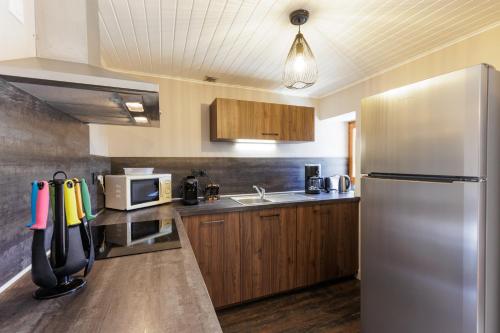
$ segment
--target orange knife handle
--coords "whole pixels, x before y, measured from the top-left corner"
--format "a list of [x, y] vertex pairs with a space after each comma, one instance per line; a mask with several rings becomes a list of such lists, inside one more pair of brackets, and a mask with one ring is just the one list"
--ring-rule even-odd
[[82, 200], [80, 183], [79, 182], [77, 178], [73, 178], [74, 186], [75, 184], [75, 189], [76, 205], [78, 218], [81, 219], [86, 216], [83, 210]]

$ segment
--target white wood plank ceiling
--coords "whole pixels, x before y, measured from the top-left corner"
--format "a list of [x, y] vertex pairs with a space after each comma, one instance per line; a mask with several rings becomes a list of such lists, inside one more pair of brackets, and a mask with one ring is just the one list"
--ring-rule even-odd
[[289, 23], [288, 15], [292, 10], [303, 8], [310, 11], [310, 21], [301, 28], [317, 59], [319, 78], [315, 85], [298, 93], [318, 97], [426, 52], [500, 22], [500, 1], [474, 0], [239, 0], [99, 0], [99, 14], [102, 57], [106, 66], [113, 69], [203, 80], [206, 75], [217, 77], [219, 82], [275, 90], [286, 90], [281, 85], [281, 77], [285, 59], [297, 29]]

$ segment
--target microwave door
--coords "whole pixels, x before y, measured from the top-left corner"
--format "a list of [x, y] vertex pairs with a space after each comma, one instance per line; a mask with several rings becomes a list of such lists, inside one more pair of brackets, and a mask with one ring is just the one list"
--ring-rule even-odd
[[159, 201], [159, 178], [154, 178], [150, 179], [130, 179], [130, 200], [131, 206], [139, 205], [145, 203]]

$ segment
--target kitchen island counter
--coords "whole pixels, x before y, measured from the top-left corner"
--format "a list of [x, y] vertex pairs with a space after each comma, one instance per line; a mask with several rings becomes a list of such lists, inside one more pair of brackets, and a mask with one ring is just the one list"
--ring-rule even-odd
[[85, 288], [71, 295], [43, 301], [33, 299], [31, 295], [36, 288], [28, 272], [0, 295], [0, 332], [188, 332], [222, 332], [219, 323], [182, 222], [173, 205], [169, 204], [128, 213], [111, 210], [107, 210], [96, 219], [95, 224], [109, 224], [163, 218], [175, 218], [182, 247], [183, 248], [114, 258], [96, 261]]

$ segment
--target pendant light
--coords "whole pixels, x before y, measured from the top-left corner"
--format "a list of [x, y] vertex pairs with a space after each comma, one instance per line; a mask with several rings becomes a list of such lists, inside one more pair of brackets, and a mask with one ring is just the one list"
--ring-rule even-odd
[[290, 13], [290, 22], [294, 25], [299, 25], [299, 30], [294, 40], [287, 57], [283, 74], [283, 83], [287, 88], [294, 89], [303, 89], [311, 86], [316, 82], [318, 75], [317, 67], [314, 56], [308, 44], [300, 30], [300, 26], [307, 22], [309, 16], [309, 12], [303, 9], [299, 9]]

